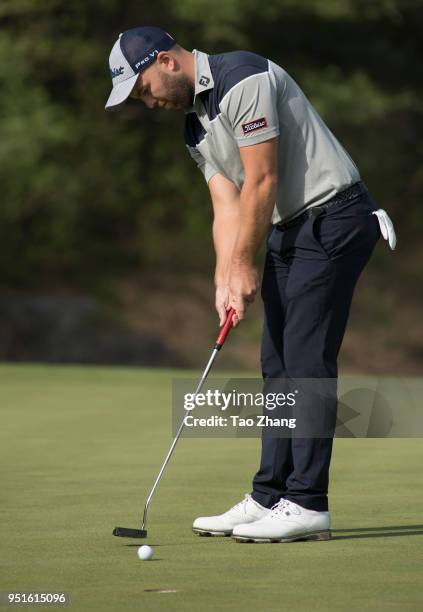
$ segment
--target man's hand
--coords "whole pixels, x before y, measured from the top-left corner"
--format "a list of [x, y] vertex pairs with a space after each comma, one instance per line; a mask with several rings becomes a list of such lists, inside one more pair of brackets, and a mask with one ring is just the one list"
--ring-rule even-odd
[[215, 293], [215, 304], [216, 308], [219, 318], [219, 323], [220, 327], [223, 325], [226, 319], [227, 310], [229, 309], [229, 285], [217, 285]]
[[235, 328], [243, 318], [244, 319], [246, 310], [249, 304], [253, 302], [259, 286], [259, 275], [256, 267], [251, 264], [232, 264], [229, 286], [229, 306], [235, 308], [235, 313], [233, 317], [233, 324]]

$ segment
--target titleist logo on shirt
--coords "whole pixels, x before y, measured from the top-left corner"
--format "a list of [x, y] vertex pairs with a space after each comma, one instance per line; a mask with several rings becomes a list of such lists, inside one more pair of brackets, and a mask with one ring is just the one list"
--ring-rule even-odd
[[244, 135], [246, 135], [254, 131], [267, 127], [267, 122], [265, 117], [262, 117], [247, 123], [242, 124], [242, 127]]

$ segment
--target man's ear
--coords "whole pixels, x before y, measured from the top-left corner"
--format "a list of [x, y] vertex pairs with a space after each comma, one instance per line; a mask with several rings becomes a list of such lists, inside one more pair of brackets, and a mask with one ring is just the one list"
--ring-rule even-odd
[[174, 71], [174, 70], [178, 69], [179, 65], [176, 59], [173, 55], [166, 51], [162, 51], [158, 53], [156, 61], [159, 67], [160, 68], [164, 68], [168, 70]]

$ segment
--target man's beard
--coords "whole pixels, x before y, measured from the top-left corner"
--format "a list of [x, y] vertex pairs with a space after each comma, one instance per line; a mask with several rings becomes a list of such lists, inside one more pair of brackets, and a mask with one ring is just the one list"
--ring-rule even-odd
[[189, 78], [185, 75], [176, 75], [172, 77], [165, 73], [161, 75], [162, 81], [166, 89], [166, 101], [171, 103], [181, 109], [186, 109], [192, 106], [194, 97], [194, 88]]

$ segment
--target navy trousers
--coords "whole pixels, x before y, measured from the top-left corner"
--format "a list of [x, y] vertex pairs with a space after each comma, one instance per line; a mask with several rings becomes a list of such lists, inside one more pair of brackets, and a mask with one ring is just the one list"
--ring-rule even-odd
[[[265, 314], [262, 342], [261, 358], [263, 378], [318, 378], [337, 379], [337, 356], [344, 335], [355, 285], [380, 236], [379, 226], [376, 216], [371, 214], [376, 208], [364, 184], [360, 182], [349, 197], [335, 196], [331, 206], [323, 210], [317, 208], [314, 214], [287, 229], [274, 226], [268, 237], [266, 258], [262, 283], [262, 296]], [[254, 478], [252, 496], [257, 502], [269, 508], [283, 497], [311, 510], [328, 511], [328, 487], [333, 438], [280, 438], [263, 436], [260, 468]]]

